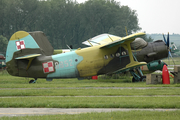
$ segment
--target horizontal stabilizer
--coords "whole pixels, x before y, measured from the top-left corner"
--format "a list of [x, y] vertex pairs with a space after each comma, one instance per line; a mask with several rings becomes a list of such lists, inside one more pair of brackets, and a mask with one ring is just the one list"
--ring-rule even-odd
[[15, 58], [16, 59], [27, 59], [37, 57], [41, 55], [42, 54], [31, 54], [27, 55]]

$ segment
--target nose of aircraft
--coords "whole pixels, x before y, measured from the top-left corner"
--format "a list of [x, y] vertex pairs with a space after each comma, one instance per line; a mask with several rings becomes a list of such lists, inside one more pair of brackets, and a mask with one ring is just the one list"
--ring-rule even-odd
[[159, 59], [165, 58], [169, 56], [168, 55], [169, 49], [168, 51], [169, 48], [164, 41], [160, 40], [154, 42], [154, 46], [156, 50], [155, 49], [156, 53], [156, 58]]
[[168, 48], [168, 47], [164, 41], [162, 40], [158, 40], [154, 42], [149, 44], [148, 46], [150, 46], [146, 48], [149, 53], [145, 55], [144, 60], [145, 61], [149, 63], [150, 62], [154, 61], [155, 60], [159, 60], [165, 58], [169, 57], [168, 56], [168, 51], [169, 53]]

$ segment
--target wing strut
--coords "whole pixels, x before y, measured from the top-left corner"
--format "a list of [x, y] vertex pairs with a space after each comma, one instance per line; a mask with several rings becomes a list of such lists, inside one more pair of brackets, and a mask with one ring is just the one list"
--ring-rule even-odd
[[126, 43], [126, 47], [127, 45], [129, 55], [130, 63], [126, 65], [126, 69], [127, 68], [135, 67], [145, 65], [148, 63], [144, 62], [140, 62], [134, 61], [134, 60], [131, 48], [130, 43], [133, 41], [127, 41]]
[[26, 72], [29, 68], [32, 62], [32, 60], [35, 58], [31, 58], [27, 59], [29, 60], [26, 70]]

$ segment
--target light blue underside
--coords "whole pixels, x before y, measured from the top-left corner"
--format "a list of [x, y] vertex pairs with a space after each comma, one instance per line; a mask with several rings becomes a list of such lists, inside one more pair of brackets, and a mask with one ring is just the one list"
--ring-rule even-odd
[[[47, 78], [71, 78], [78, 77], [78, 73], [77, 66], [83, 59], [83, 57], [76, 54], [75, 51], [70, 51], [72, 52], [65, 53], [54, 55], [53, 54], [52, 59], [55, 61], [59, 61], [54, 63], [55, 64], [54, 69], [55, 67], [55, 72], [53, 73], [48, 74]], [[55, 63], [59, 63], [58, 65]]]
[[38, 48], [40, 47], [38, 45], [31, 35], [29, 35], [25, 37], [18, 40], [10, 40], [7, 47], [6, 58], [6, 62], [8, 62], [12, 60], [14, 52], [20, 51], [21, 50], [17, 50], [16, 43], [16, 41], [24, 40], [25, 46], [27, 48], [35, 48], [33, 49]]

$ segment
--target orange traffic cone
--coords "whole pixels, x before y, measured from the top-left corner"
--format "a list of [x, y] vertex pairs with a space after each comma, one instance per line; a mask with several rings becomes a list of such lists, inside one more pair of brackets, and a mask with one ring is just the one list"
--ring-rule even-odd
[[169, 73], [166, 65], [163, 66], [162, 77], [162, 83], [165, 84], [170, 84], [170, 82]]

